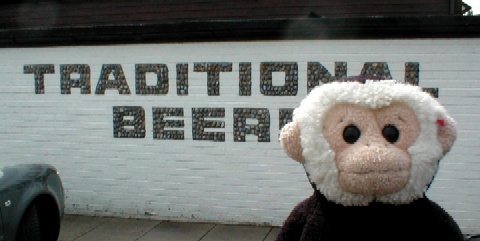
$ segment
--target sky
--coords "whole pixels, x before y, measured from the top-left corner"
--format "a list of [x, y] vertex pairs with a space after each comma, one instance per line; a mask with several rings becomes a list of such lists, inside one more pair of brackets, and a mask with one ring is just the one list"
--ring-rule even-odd
[[472, 7], [473, 13], [476, 14], [480, 14], [480, 0], [463, 0], [463, 2], [464, 2]]

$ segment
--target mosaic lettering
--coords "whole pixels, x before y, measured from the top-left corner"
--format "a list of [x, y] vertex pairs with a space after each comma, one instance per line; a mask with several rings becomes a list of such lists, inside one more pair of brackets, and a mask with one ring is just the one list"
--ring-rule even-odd
[[145, 138], [145, 111], [143, 107], [139, 106], [113, 106], [113, 134], [115, 138]]
[[307, 91], [308, 93], [315, 87], [321, 84], [328, 83], [347, 76], [347, 62], [335, 62], [335, 76], [331, 75], [329, 71], [319, 62], [307, 62]]
[[[69, 64], [67, 65], [60, 65], [61, 78], [60, 83], [61, 90], [61, 94], [71, 94], [71, 88], [80, 88], [80, 94], [91, 94], [90, 75], [90, 66], [86, 64]], [[79, 78], [72, 79], [72, 74], [79, 74]]]
[[[105, 94], [105, 89], [116, 89], [119, 94], [130, 94], [131, 92], [125, 77], [124, 72], [120, 64], [103, 64], [102, 67], [101, 73], [96, 87], [95, 94]], [[110, 79], [110, 75], [113, 75], [114, 79]]]
[[218, 63], [214, 62], [208, 62], [204, 63], [194, 63], [194, 71], [197, 72], [207, 72], [207, 85], [208, 95], [211, 96], [219, 96], [220, 94], [220, 72], [231, 72], [232, 70], [232, 63], [228, 62], [222, 62]]
[[225, 122], [218, 120], [206, 120], [206, 118], [211, 119], [225, 118], [225, 108], [192, 108], [192, 128], [193, 140], [208, 140], [220, 142], [225, 142], [225, 132], [215, 132], [205, 131], [206, 128], [225, 128]]
[[287, 124], [293, 120], [293, 113], [294, 109], [292, 108], [280, 108], [279, 111], [279, 130], [280, 130]]
[[[168, 69], [167, 65], [163, 64], [136, 64], [135, 66], [136, 80], [135, 78], [136, 86], [136, 94], [145, 95], [164, 95], [168, 93], [169, 89], [169, 84]], [[154, 73], [156, 76], [156, 85], [151, 86], [147, 84], [147, 73]]]
[[[263, 95], [270, 96], [295, 96], [298, 91], [298, 64], [295, 62], [262, 62], [260, 65], [260, 91]], [[283, 86], [273, 86], [273, 72], [285, 72], [285, 82]]]
[[43, 94], [45, 93], [44, 74], [51, 74], [55, 73], [54, 66], [53, 64], [33, 64], [31, 65], [24, 65], [24, 74], [34, 74], [34, 80], [35, 94]]
[[184, 115], [183, 108], [155, 108], [155, 106], [152, 110], [153, 114], [153, 138], [163, 140], [184, 140], [184, 130], [165, 130], [165, 128], [184, 128], [184, 120], [176, 120], [166, 119], [166, 117], [183, 117]]
[[378, 76], [383, 77], [386, 79], [392, 79], [388, 65], [386, 62], [365, 62], [360, 74], [362, 76]]
[[242, 96], [251, 96], [252, 79], [251, 74], [251, 63], [246, 62], [248, 63], [239, 63], [239, 95]]
[[[185, 140], [185, 122], [191, 119], [191, 131], [193, 140], [204, 141], [225, 142], [226, 135], [232, 135], [233, 142], [246, 142], [250, 139], [259, 142], [271, 142], [271, 111], [278, 111], [278, 131], [292, 120], [294, 109], [283, 106], [282, 100], [268, 97], [295, 96], [299, 94], [299, 85], [306, 89], [307, 93], [317, 86], [347, 77], [347, 62], [334, 62], [333, 74], [320, 62], [307, 62], [305, 83], [299, 83], [299, 66], [297, 62], [272, 62], [259, 62], [258, 69], [252, 68], [252, 62], [238, 62], [238, 83], [228, 83], [228, 88], [238, 85], [238, 94], [241, 98], [228, 100], [230, 105], [237, 102], [242, 104], [255, 93], [260, 93], [261, 97], [250, 100], [255, 104], [255, 109], [248, 106], [242, 108], [232, 107], [232, 116], [228, 119], [234, 123], [225, 123], [225, 108], [197, 107], [152, 107], [151, 119], [152, 123], [152, 138], [156, 140]], [[196, 103], [198, 94], [189, 98], [189, 63], [182, 62], [173, 64], [155, 63], [144, 63], [136, 64], [133, 70], [135, 75], [135, 95], [151, 95], [159, 98], [147, 98], [154, 103], [163, 103], [162, 97], [172, 95], [181, 96], [181, 103]], [[113, 138], [143, 138], [147, 136], [144, 106], [123, 106], [113, 106]], [[76, 88], [81, 95], [91, 94], [91, 67], [87, 64], [59, 64], [60, 95], [72, 95], [72, 88]], [[131, 95], [128, 82], [121, 64], [102, 64], [95, 90], [96, 95], [104, 95], [107, 90], [123, 95]], [[205, 72], [207, 77], [205, 96], [220, 96], [221, 72], [233, 72], [233, 62], [194, 62], [193, 72]], [[23, 66], [23, 74], [33, 74], [35, 94], [45, 94], [45, 74], [55, 74], [55, 64], [28, 64]], [[393, 79], [387, 62], [365, 62], [359, 75], [381, 77], [387, 79]], [[416, 62], [404, 62], [404, 81], [414, 85], [420, 85], [420, 64]], [[175, 74], [176, 95], [169, 93], [170, 84], [169, 66], [176, 69]], [[266, 104], [278, 103], [273, 109], [257, 107], [261, 103], [263, 96]], [[439, 94], [439, 88], [422, 88], [436, 98]], [[257, 88], [258, 92], [252, 89], [252, 83], [258, 83]], [[176, 103], [177, 100], [167, 99], [165, 103]], [[233, 129], [225, 131], [226, 125]], [[119, 101], [132, 101], [125, 99], [119, 98]], [[196, 88], [201, 84], [195, 83]], [[232, 95], [231, 91], [227, 94]]]
[[177, 75], [176, 79], [177, 89], [177, 95], [188, 95], [188, 63], [177, 63], [176, 66], [176, 71]]
[[[270, 142], [270, 114], [268, 109], [264, 108], [234, 108], [234, 142], [246, 142], [246, 135], [252, 134], [258, 137], [257, 138], [258, 142]], [[257, 121], [257, 124], [247, 124], [247, 119], [253, 119]]]

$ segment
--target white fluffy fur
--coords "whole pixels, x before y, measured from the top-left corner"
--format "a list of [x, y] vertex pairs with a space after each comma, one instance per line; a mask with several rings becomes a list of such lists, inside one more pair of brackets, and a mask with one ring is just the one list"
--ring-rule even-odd
[[[438, 161], [443, 157], [442, 148], [437, 137], [437, 127], [436, 120], [441, 119], [446, 119], [447, 114], [445, 109], [429, 94], [422, 91], [419, 87], [392, 81], [368, 81], [364, 84], [353, 82], [335, 82], [317, 87], [305, 98], [294, 112], [293, 120], [299, 124], [301, 135], [301, 143], [305, 160], [304, 167], [309, 176], [311, 182], [315, 183], [320, 192], [324, 194], [331, 201], [348, 206], [356, 205], [361, 206], [367, 205], [373, 201], [378, 201], [383, 203], [398, 204], [408, 203], [423, 196], [429, 184], [438, 170]], [[333, 106], [342, 103], [354, 104], [373, 109], [385, 107], [396, 102], [406, 103], [415, 113], [420, 122], [421, 131], [417, 140], [408, 151], [412, 158], [412, 166], [410, 178], [407, 185], [401, 190], [395, 193], [386, 195], [369, 195], [355, 194], [342, 190], [338, 180], [338, 171], [334, 160], [335, 154], [323, 136], [322, 130], [324, 114]]]

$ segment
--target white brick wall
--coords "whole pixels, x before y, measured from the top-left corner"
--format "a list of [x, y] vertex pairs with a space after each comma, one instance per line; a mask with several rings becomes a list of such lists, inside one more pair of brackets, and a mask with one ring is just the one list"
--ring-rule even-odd
[[[440, 89], [440, 100], [458, 122], [459, 137], [452, 151], [442, 160], [441, 168], [428, 194], [454, 217], [465, 233], [480, 233], [480, 127], [480, 39], [442, 39], [438, 40], [385, 40], [237, 42], [179, 44], [0, 49], [0, 116], [0, 151], [3, 163], [20, 163], [43, 162], [54, 164], [60, 170], [66, 190], [68, 213], [138, 217], [153, 215], [153, 218], [178, 220], [264, 223], [280, 225], [296, 203], [310, 195], [312, 191], [302, 167], [286, 157], [278, 144], [279, 108], [294, 108], [306, 94], [307, 62], [321, 62], [333, 76], [335, 62], [348, 62], [348, 75], [358, 75], [365, 62], [387, 62], [393, 78], [404, 80], [404, 62], [418, 62], [420, 66], [420, 85], [424, 87], [436, 87]], [[297, 96], [273, 97], [260, 94], [260, 62], [298, 62], [299, 89]], [[267, 108], [270, 113], [270, 142], [257, 142], [256, 136], [247, 136], [247, 142], [233, 142], [233, 108]], [[135, 95], [135, 64], [162, 63], [168, 65], [170, 86], [168, 95]], [[225, 131], [225, 142], [198, 141], [192, 140], [192, 111], [194, 107], [225, 108], [225, 118], [214, 119], [225, 122], [225, 129], [208, 129], [208, 131]], [[113, 138], [113, 106], [141, 106], [145, 109], [146, 137], [138, 139]], [[173, 120], [184, 120], [185, 140], [159, 140], [152, 137], [152, 107], [172, 107], [184, 109], [184, 117], [174, 117]], [[92, 94], [81, 95], [79, 88], [73, 88], [70, 95], [60, 93], [60, 64], [88, 64], [91, 69]], [[132, 94], [120, 96], [116, 90], [107, 90], [105, 95], [94, 95], [102, 64], [121, 64]], [[207, 74], [193, 71], [194, 62], [232, 62], [232, 72], [220, 72], [220, 96], [207, 96]], [[24, 74], [23, 67], [29, 64], [54, 64], [55, 74], [45, 74], [45, 94], [35, 94], [33, 74]], [[252, 96], [238, 96], [239, 62], [250, 62], [252, 66]], [[189, 96], [179, 96], [176, 93], [176, 63], [189, 63]], [[273, 85], [283, 85], [282, 74], [274, 73]], [[147, 74], [147, 82], [151, 85], [155, 83], [155, 76]]]

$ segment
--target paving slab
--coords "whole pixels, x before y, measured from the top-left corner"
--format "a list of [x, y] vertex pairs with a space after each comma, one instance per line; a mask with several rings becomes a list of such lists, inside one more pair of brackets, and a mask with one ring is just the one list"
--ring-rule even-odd
[[171, 222], [162, 222], [137, 241], [173, 241], [171, 240], [180, 241], [197, 241], [202, 239], [215, 225], [213, 224], [193, 223]]
[[161, 222], [159, 221], [131, 219], [114, 218], [107, 222], [101, 225], [89, 232], [74, 241], [134, 241], [148, 233], [151, 230]]
[[112, 220], [112, 218], [104, 218], [85, 216], [78, 216], [66, 215], [62, 220], [60, 233], [58, 241], [73, 241], [100, 226]]
[[262, 241], [266, 238], [270, 231], [272, 227], [245, 226], [247, 225], [217, 225], [210, 231], [206, 235], [201, 241], [256, 241], [254, 240]]
[[278, 227], [273, 227], [268, 235], [265, 239], [264, 241], [272, 241], [276, 240], [277, 237], [280, 231], [280, 228]]
[[110, 218], [83, 216], [67, 215], [63, 218], [60, 233], [59, 241], [162, 241], [246, 241], [274, 241], [280, 230], [279, 228], [251, 226], [245, 225], [229, 225], [205, 223], [172, 222], [155, 220]]

